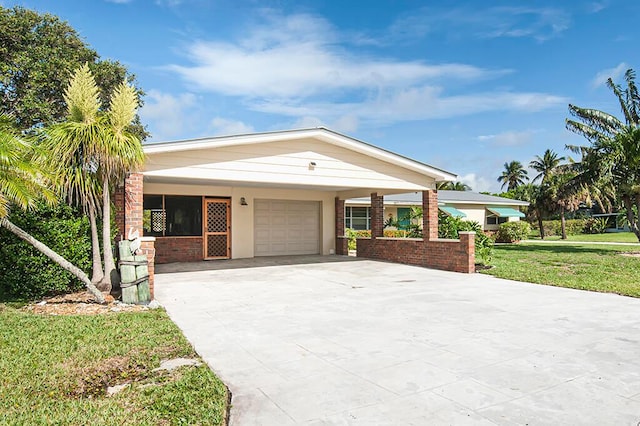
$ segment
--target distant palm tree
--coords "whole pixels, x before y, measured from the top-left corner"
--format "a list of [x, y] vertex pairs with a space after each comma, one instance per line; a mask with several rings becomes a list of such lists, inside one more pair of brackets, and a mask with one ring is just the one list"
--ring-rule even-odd
[[502, 182], [502, 189], [506, 184], [509, 191], [514, 189], [523, 184], [528, 180], [528, 172], [524, 168], [522, 164], [518, 161], [513, 161], [506, 163], [505, 161], [504, 166], [505, 169], [502, 173], [497, 179], [498, 182]]
[[55, 202], [57, 198], [48, 185], [48, 180], [36, 161], [30, 161], [34, 158], [32, 145], [17, 134], [8, 124], [10, 120], [5, 116], [0, 116], [0, 226], [28, 243], [62, 267], [71, 273], [83, 283], [100, 304], [105, 302], [104, 297], [84, 272], [44, 244], [11, 222], [8, 217], [11, 207], [17, 207], [25, 210], [33, 208], [37, 199], [44, 199], [50, 202]]
[[533, 178], [532, 182], [535, 182], [541, 178], [543, 184], [557, 169], [565, 158], [558, 156], [558, 154], [548, 148], [544, 153], [542, 157], [536, 155], [534, 159], [530, 162], [529, 167], [540, 173]]
[[472, 189], [468, 184], [458, 181], [454, 181], [456, 182], [441, 182], [436, 185], [436, 189], [441, 190], [465, 191], [471, 191]]

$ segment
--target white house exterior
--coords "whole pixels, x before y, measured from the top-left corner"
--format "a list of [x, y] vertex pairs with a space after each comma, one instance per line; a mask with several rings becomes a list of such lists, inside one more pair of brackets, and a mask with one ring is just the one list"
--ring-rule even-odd
[[331, 254], [336, 252], [336, 200], [375, 195], [381, 196], [434, 189], [437, 182], [456, 179], [453, 174], [323, 128], [308, 129], [208, 138], [175, 142], [145, 144], [144, 149], [147, 158], [142, 173], [142, 234], [155, 238], [156, 262], [166, 262], [299, 254]]

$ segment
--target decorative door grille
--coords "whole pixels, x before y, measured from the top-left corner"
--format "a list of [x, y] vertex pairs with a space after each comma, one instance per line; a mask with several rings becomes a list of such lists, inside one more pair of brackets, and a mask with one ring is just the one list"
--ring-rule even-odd
[[230, 200], [226, 199], [205, 199], [204, 217], [204, 235], [205, 239], [204, 246], [204, 259], [226, 259], [230, 258]]

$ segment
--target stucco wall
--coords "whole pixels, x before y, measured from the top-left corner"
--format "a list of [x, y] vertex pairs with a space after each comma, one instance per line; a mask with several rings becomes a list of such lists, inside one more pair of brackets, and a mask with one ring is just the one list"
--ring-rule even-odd
[[[271, 188], [255, 188], [245, 187], [171, 184], [144, 182], [144, 194], [175, 195], [189, 195], [213, 197], [231, 197], [231, 248], [232, 258], [249, 258], [254, 257], [254, 199], [261, 199], [300, 200], [319, 201], [321, 205], [321, 227], [320, 231], [321, 239], [321, 253], [325, 255], [331, 254], [335, 247], [335, 221], [334, 216], [336, 192], [281, 189]], [[240, 205], [240, 197], [244, 197], [248, 204], [247, 206]], [[161, 240], [163, 236], [156, 239]]]

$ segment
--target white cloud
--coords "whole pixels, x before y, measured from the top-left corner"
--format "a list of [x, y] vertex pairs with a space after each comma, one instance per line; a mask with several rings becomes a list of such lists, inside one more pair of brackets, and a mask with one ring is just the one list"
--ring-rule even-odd
[[[251, 25], [236, 42], [208, 41], [197, 40], [185, 50], [192, 65], [168, 65], [168, 69], [178, 74], [195, 89], [238, 98], [251, 110], [297, 118], [302, 123], [327, 123], [338, 130], [352, 132], [362, 123], [390, 124], [403, 121], [454, 117], [490, 111], [536, 111], [568, 102], [565, 98], [545, 93], [505, 91], [494, 92], [488, 91], [474, 92], [469, 86], [480, 81], [502, 76], [512, 71], [503, 69], [493, 70], [460, 63], [428, 63], [422, 60], [403, 60], [368, 56], [348, 50], [341, 34], [326, 19], [308, 14], [284, 16], [267, 11], [263, 17], [266, 23]], [[466, 91], [460, 94], [461, 87]]]
[[485, 177], [477, 175], [476, 173], [470, 173], [458, 177], [458, 181], [462, 182], [470, 186], [474, 192], [493, 192], [496, 185], [490, 180]]
[[161, 140], [173, 138], [182, 134], [186, 130], [198, 127], [197, 118], [190, 112], [197, 104], [197, 99], [195, 95], [190, 93], [184, 93], [176, 95], [161, 92], [157, 90], [150, 90], [146, 96], [144, 106], [140, 109], [140, 114], [142, 121], [148, 124], [153, 140]]
[[607, 83], [608, 78], [613, 78], [614, 82], [620, 78], [626, 71], [629, 67], [624, 61], [615, 67], [603, 70], [597, 73], [591, 82], [592, 88], [596, 88]]
[[594, 1], [588, 5], [588, 11], [591, 13], [597, 13], [605, 9], [609, 6], [609, 2], [607, 1]]
[[535, 131], [528, 130], [523, 131], [507, 131], [499, 134], [491, 135], [481, 135], [477, 137], [478, 140], [483, 141], [488, 141], [493, 146], [504, 147], [524, 145], [531, 142]]
[[241, 121], [235, 120], [226, 119], [221, 117], [216, 117], [211, 120], [211, 125], [215, 135], [230, 135], [245, 134], [254, 132], [254, 128], [252, 126], [248, 125]]

